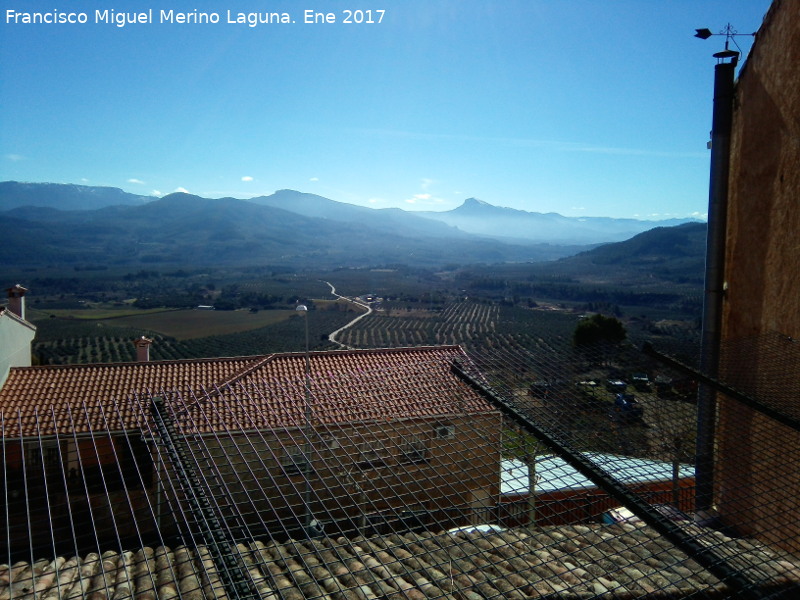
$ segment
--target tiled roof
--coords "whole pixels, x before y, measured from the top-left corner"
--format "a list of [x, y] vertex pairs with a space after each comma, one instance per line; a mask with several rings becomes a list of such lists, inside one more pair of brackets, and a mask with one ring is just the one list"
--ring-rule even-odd
[[[4, 416], [3, 433], [6, 438], [19, 437], [19, 422], [24, 436], [39, 436], [137, 428], [150, 395], [167, 395], [178, 413], [189, 414], [194, 430], [289, 427], [302, 424], [305, 416], [306, 354], [295, 353], [250, 357], [175, 361], [13, 368], [0, 392], [0, 409]], [[312, 415], [316, 422], [330, 424], [370, 420], [428, 416], [466, 412], [487, 412], [490, 407], [449, 371], [453, 359], [468, 360], [458, 346], [437, 347], [382, 350], [313, 352], [309, 354], [309, 397], [312, 401]]]
[[[309, 356], [308, 399], [312, 424], [332, 425], [358, 422], [431, 417], [454, 414], [491, 412], [490, 405], [449, 371], [454, 359], [469, 360], [458, 346], [439, 347], [360, 351], [338, 351], [313, 353]], [[216, 403], [198, 402], [191, 407], [193, 424], [202, 423], [213, 429], [231, 425], [231, 420], [240, 417], [239, 426], [245, 429], [263, 429], [304, 425], [306, 415], [306, 391], [305, 356], [301, 354], [273, 355], [220, 389]]]
[[[450, 598], [464, 599], [549, 597], [568, 598], [642, 598], [729, 597], [732, 590], [647, 527], [631, 524], [579, 526], [482, 532], [398, 534], [348, 540], [344, 538], [278, 542], [274, 541], [239, 543], [234, 549], [261, 598], [292, 600], [331, 598], [385, 598], [415, 600]], [[220, 575], [211, 560], [208, 547], [147, 548], [119, 553], [111, 551], [87, 556], [0, 565], [0, 598], [40, 597], [54, 600], [93, 598], [225, 598]], [[720, 544], [755, 582], [768, 580], [771, 588], [797, 585], [800, 575], [799, 561], [788, 554], [774, 551], [753, 540], [727, 538], [718, 532], [692, 526], [707, 543]]]
[[25, 435], [50, 435], [58, 428], [62, 434], [83, 433], [93, 430], [115, 431], [136, 426], [138, 409], [124, 399], [136, 393], [159, 392], [164, 389], [182, 392], [209, 387], [242, 371], [258, 360], [258, 357], [195, 360], [12, 368], [0, 392], [0, 408], [5, 418], [4, 437], [18, 437], [18, 415]]

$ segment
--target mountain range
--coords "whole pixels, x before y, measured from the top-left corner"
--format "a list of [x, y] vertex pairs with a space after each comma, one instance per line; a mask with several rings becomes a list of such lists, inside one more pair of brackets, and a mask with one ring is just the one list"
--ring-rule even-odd
[[261, 263], [327, 267], [402, 263], [428, 266], [456, 262], [511, 262], [551, 260], [571, 255], [595, 245], [627, 238], [665, 222], [599, 218], [574, 218], [502, 208], [471, 198], [456, 209], [438, 213], [364, 208], [293, 190], [281, 190], [271, 195], [242, 200], [233, 198], [209, 199], [179, 192], [158, 199], [128, 193], [116, 188], [44, 183], [0, 182], [0, 232], [5, 242], [0, 248], [0, 260], [17, 265], [176, 263]]
[[472, 233], [495, 238], [518, 241], [523, 240], [534, 240], [557, 244], [591, 244], [621, 241], [654, 227], [674, 226], [691, 221], [687, 219], [674, 219], [658, 221], [601, 217], [566, 217], [556, 213], [541, 213], [501, 207], [470, 197], [461, 206], [449, 211], [416, 213]]

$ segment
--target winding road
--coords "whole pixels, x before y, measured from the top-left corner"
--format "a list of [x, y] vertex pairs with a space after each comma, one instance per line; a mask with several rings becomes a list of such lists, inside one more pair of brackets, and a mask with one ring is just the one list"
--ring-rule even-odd
[[342, 299], [367, 309], [367, 312], [359, 315], [351, 321], [333, 332], [328, 337], [329, 341], [336, 344], [345, 349], [354, 349], [340, 342], [336, 338], [339, 333], [351, 327], [363, 318], [369, 315], [373, 312], [372, 308], [367, 304], [355, 300], [348, 297], [337, 294], [334, 285], [327, 281], [323, 281], [331, 288], [331, 294], [338, 299]]

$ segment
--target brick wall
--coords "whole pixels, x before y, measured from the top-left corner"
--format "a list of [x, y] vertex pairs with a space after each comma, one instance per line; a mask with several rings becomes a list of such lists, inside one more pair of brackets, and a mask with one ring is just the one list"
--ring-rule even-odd
[[[335, 522], [334, 528], [363, 528], [369, 523], [375, 524], [399, 513], [428, 513], [423, 522], [459, 525], [475, 521], [474, 515], [493, 505], [499, 495], [500, 473], [500, 417], [497, 412], [482, 415], [456, 416], [444, 419], [412, 419], [387, 423], [377, 422], [327, 428], [314, 434], [310, 458], [312, 470], [296, 469], [287, 458], [290, 451], [303, 451], [306, 440], [301, 430], [252, 433], [222, 438], [205, 437], [203, 442], [223, 484], [251, 528], [258, 529], [266, 525], [270, 533], [277, 534], [294, 529], [305, 519], [305, 505], [308, 500], [314, 518], [323, 522]], [[416, 442], [418, 451], [424, 449], [424, 457], [411, 453], [410, 441]], [[451, 427], [452, 435], [441, 435], [441, 427]], [[310, 482], [311, 492], [305, 492]]]
[[[772, 332], [800, 338], [800, 159], [800, 1], [776, 0], [768, 13], [737, 84], [732, 137], [732, 153], [725, 276], [727, 287], [723, 316], [723, 340], [737, 340]], [[800, 457], [800, 434], [722, 398], [718, 431], [717, 503], [724, 520], [746, 532], [800, 551], [800, 471], [789, 457]], [[749, 375], [755, 379], [765, 360], [757, 351], [748, 357]]]

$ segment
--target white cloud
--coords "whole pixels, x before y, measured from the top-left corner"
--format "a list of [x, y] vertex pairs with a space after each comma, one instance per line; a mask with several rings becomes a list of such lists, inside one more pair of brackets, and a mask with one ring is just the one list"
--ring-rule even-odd
[[419, 193], [414, 195], [410, 198], [409, 198], [404, 201], [410, 204], [424, 203], [428, 203], [433, 199], [434, 202], [438, 201], [430, 194], [428, 193]]
[[190, 193], [187, 189], [182, 187], [179, 187], [174, 190], [175, 193], [184, 193], [188, 194]]
[[409, 204], [432, 205], [439, 205], [445, 203], [446, 201], [432, 193], [430, 188], [439, 182], [433, 178], [420, 178], [420, 184], [421, 191], [406, 199], [405, 202]]
[[20, 161], [25, 159], [25, 157], [21, 155], [12, 153], [10, 154], [5, 154], [4, 157], [6, 159], [15, 162]]
[[87, 184], [91, 181], [90, 180], [86, 178], [82, 178], [80, 179], [81, 183]]
[[254, 178], [250, 176], [243, 176], [242, 178], [241, 176], [241, 181], [246, 182], [250, 182], [254, 181]]
[[144, 185], [146, 183], [145, 182], [136, 178], [131, 178], [127, 180], [127, 183]]
[[319, 178], [317, 177], [311, 177], [308, 181], [315, 182], [319, 181]]
[[152, 190], [150, 194], [152, 196], [159, 197], [163, 196], [163, 193], [161, 191], [157, 190]]

